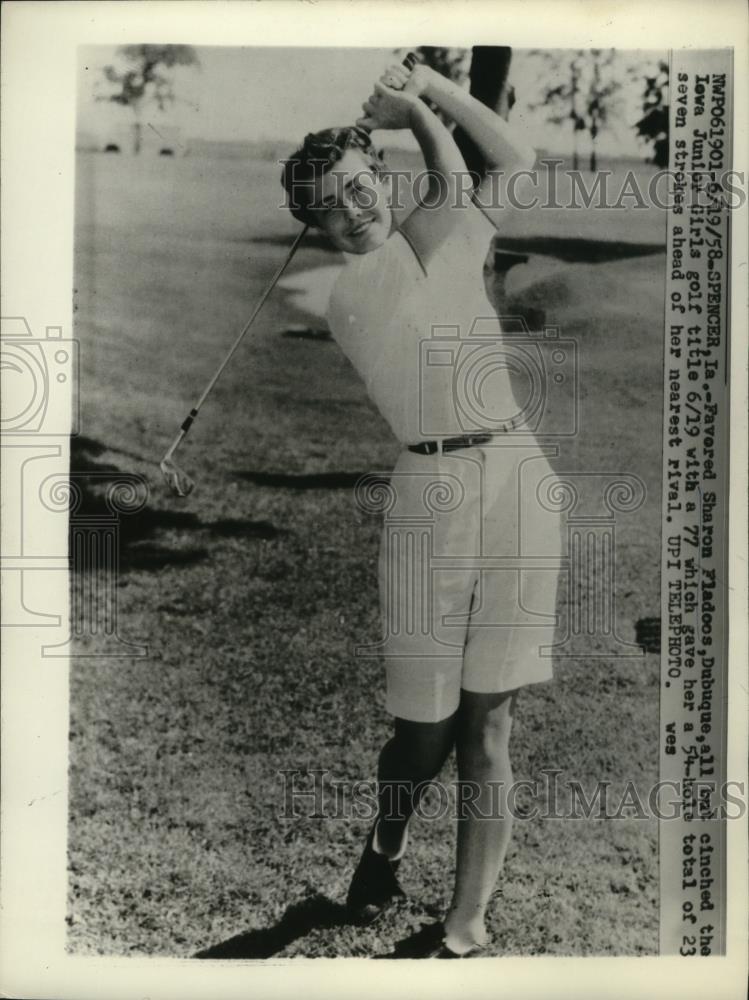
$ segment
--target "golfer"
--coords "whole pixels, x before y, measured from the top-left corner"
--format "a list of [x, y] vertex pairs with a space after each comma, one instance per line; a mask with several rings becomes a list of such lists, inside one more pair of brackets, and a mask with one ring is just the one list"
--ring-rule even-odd
[[[454, 893], [443, 922], [435, 924], [430, 956], [463, 957], [479, 954], [487, 944], [486, 911], [507, 850], [512, 824], [505, 797], [513, 778], [508, 746], [518, 691], [525, 685], [549, 680], [557, 579], [553, 565], [560, 546], [559, 517], [538, 499], [552, 488], [553, 472], [514, 399], [506, 364], [492, 363], [489, 399], [478, 382], [455, 386], [461, 351], [480, 336], [487, 362], [502, 358], [502, 329], [486, 297], [482, 267], [502, 209], [496, 202], [496, 177], [531, 167], [535, 158], [504, 121], [462, 89], [424, 65], [410, 70], [395, 64], [381, 77], [355, 126], [308, 134], [301, 149], [286, 163], [283, 179], [294, 216], [318, 228], [344, 256], [345, 265], [332, 292], [327, 316], [332, 333], [365, 382], [368, 393], [404, 447], [391, 477], [392, 507], [386, 517], [379, 566], [387, 710], [394, 716], [394, 732], [379, 754], [378, 813], [351, 881], [347, 902], [353, 920], [368, 923], [404, 894], [395, 875], [407, 847], [408, 825], [426, 784], [437, 776], [454, 747], [457, 755], [460, 801]], [[396, 224], [393, 211], [399, 196], [368, 134], [372, 129], [411, 129], [427, 166], [415, 208]], [[483, 153], [489, 171], [471, 200], [465, 163], [450, 132], [421, 98], [431, 101], [468, 134]], [[414, 562], [413, 523], [429, 525], [426, 552]], [[468, 416], [455, 397], [463, 391], [478, 404]]]

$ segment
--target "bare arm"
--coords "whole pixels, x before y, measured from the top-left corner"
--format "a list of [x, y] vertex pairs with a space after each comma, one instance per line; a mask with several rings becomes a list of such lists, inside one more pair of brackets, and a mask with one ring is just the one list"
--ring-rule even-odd
[[416, 83], [424, 97], [432, 101], [465, 131], [478, 147], [487, 163], [489, 172], [529, 169], [533, 166], [536, 156], [535, 151], [518, 137], [514, 129], [498, 115], [471, 95], [466, 90], [427, 67], [417, 67], [413, 74], [420, 74], [423, 69], [424, 83]]
[[419, 64], [410, 73], [404, 66], [391, 66], [387, 76], [404, 87], [405, 92], [428, 98], [468, 134], [480, 150], [487, 164], [487, 173], [476, 193], [476, 198], [495, 225], [499, 223], [507, 203], [506, 190], [509, 177], [520, 172], [520, 189], [515, 188], [515, 193], [529, 184], [530, 178], [521, 176], [523, 171], [530, 171], [536, 160], [535, 151], [517, 135], [516, 131], [498, 115], [456, 84], [430, 68]]
[[451, 134], [433, 112], [414, 94], [394, 89], [379, 83], [375, 85], [375, 92], [363, 106], [366, 115], [356, 121], [358, 125], [371, 129], [389, 129], [410, 128], [419, 143], [429, 175], [427, 189], [417, 207], [400, 226], [425, 264], [432, 258], [459, 218], [456, 207], [458, 186], [466, 172], [465, 162]]

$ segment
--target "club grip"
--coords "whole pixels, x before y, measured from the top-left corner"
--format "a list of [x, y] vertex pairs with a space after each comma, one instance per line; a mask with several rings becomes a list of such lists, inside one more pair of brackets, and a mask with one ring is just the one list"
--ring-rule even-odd
[[[409, 52], [402, 61], [402, 65], [410, 72], [418, 62], [418, 58], [414, 52]], [[371, 133], [372, 129], [368, 127], [362, 127], [364, 132]]]
[[192, 409], [181, 425], [180, 430], [186, 433], [191, 426], [198, 413], [197, 409]]

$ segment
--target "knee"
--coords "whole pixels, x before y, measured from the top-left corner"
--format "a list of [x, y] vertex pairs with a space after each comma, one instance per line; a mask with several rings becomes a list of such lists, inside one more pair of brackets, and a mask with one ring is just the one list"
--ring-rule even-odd
[[471, 767], [481, 769], [490, 768], [509, 764], [509, 747], [510, 727], [505, 720], [495, 720], [487, 719], [481, 725], [461, 733], [458, 745], [458, 750], [461, 761]]

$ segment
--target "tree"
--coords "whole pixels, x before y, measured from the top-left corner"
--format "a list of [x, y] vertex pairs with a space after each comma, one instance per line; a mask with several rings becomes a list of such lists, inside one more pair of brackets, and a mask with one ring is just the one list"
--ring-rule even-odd
[[[512, 48], [502, 46], [473, 46], [471, 59], [469, 93], [506, 120], [515, 101], [514, 88], [507, 83], [512, 57]], [[470, 137], [461, 128], [455, 130], [454, 137], [469, 170], [479, 180], [486, 171], [486, 164], [482, 153]]]
[[573, 152], [573, 168], [577, 169], [579, 165], [578, 140], [581, 133], [587, 132], [590, 138], [590, 171], [597, 170], [597, 140], [618, 108], [618, 96], [622, 86], [621, 75], [618, 71], [616, 50], [591, 49], [569, 52], [562, 50], [533, 50], [533, 54], [542, 57], [549, 71], [542, 84], [540, 100], [530, 104], [531, 108], [545, 107], [549, 109], [548, 121], [557, 124], [570, 123], [572, 130]]
[[610, 116], [617, 105], [617, 96], [622, 87], [621, 79], [616, 72], [612, 72], [615, 66], [616, 53], [614, 49], [605, 50], [591, 49], [592, 69], [589, 84], [585, 93], [584, 103], [587, 129], [591, 137], [590, 170], [594, 172], [597, 168], [597, 158], [596, 141], [600, 132], [608, 123]]
[[[659, 59], [652, 75], [645, 74], [642, 101], [643, 116], [635, 125], [638, 136], [652, 146], [653, 154], [649, 161], [661, 168], [668, 166], [669, 154], [669, 107], [668, 103], [669, 67], [666, 61]], [[641, 67], [631, 69], [631, 73], [640, 73]]]
[[200, 66], [194, 47], [186, 45], [128, 45], [120, 47], [117, 52], [125, 64], [121, 69], [109, 64], [102, 69], [106, 83], [110, 85], [109, 92], [95, 95], [97, 100], [112, 102], [131, 109], [135, 117], [134, 130], [134, 152], [140, 152], [142, 126], [141, 117], [144, 106], [152, 99], [161, 111], [176, 100], [173, 88], [173, 75], [163, 70], [172, 70], [177, 66]]
[[533, 110], [546, 105], [549, 109], [548, 119], [551, 123], [561, 125], [569, 121], [572, 127], [573, 161], [573, 169], [579, 169], [579, 156], [578, 139], [580, 132], [585, 131], [585, 122], [579, 110], [583, 50], [577, 50], [572, 56], [552, 50], [532, 50], [530, 54], [542, 57], [553, 80], [562, 76], [560, 83], [544, 82], [541, 99], [529, 105]]

